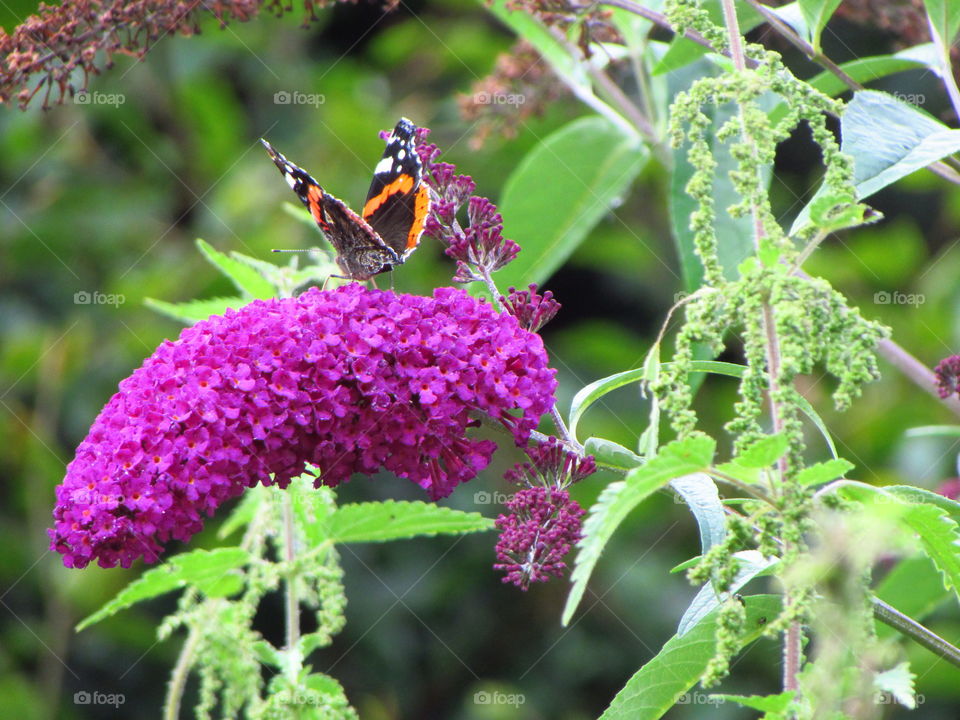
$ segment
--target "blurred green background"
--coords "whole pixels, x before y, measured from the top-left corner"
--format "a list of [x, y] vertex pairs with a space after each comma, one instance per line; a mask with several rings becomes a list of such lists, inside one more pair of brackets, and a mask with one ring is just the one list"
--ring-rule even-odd
[[[387, 16], [375, 5], [335, 5], [307, 30], [297, 14], [219, 27], [207, 21], [199, 38], [166, 37], [139, 64], [125, 59], [91, 83], [91, 90], [121, 96], [124, 102], [0, 111], [0, 546], [0, 718], [157, 717], [180, 639], [156, 643], [155, 627], [174, 599], [154, 600], [75, 635], [72, 628], [142, 570], [66, 570], [46, 546], [55, 489], [78, 442], [120, 381], [180, 326], [143, 306], [146, 296], [174, 302], [230, 293], [230, 286], [198, 254], [193, 240], [271, 260], [270, 248], [307, 247], [316, 237], [280, 207], [293, 198], [257, 141], [263, 135], [345, 201], [359, 205], [383, 146], [377, 134], [404, 115], [429, 128], [448, 159], [477, 180], [479, 193], [495, 199], [518, 160], [548, 134], [586, 111], [571, 97], [556, 101], [544, 116], [521, 123], [517, 138], [491, 137], [479, 151], [468, 142], [476, 130], [459, 116], [456, 97], [488, 72], [513, 39], [478, 4], [461, 0], [406, 3]], [[615, 538], [570, 629], [558, 626], [567, 583], [561, 580], [521, 593], [493, 573], [493, 534], [345, 549], [348, 625], [332, 646], [317, 654], [314, 666], [339, 678], [363, 718], [590, 718], [598, 716], [619, 688], [668, 638], [695, 590], [668, 569], [699, 552], [695, 526], [686, 510], [665, 495], [645, 504]], [[667, 172], [651, 161], [628, 196], [594, 231], [569, 263], [546, 284], [565, 307], [543, 334], [560, 375], [562, 408], [582, 384], [639, 364], [681, 284], [667, 216]], [[847, 293], [866, 315], [892, 325], [896, 339], [929, 365], [960, 348], [960, 249], [960, 190], [922, 172], [872, 199], [888, 218], [880, 225], [831, 238], [807, 265]], [[835, 431], [842, 454], [857, 464], [856, 477], [876, 483], [906, 482], [932, 488], [956, 473], [956, 447], [941, 439], [904, 439], [908, 427], [954, 422], [943, 408], [884, 364], [884, 377], [843, 417], [829, 409], [826, 382], [812, 376], [803, 390]], [[815, 186], [818, 169], [803, 130], [783, 148], [773, 186], [778, 210], [788, 221]], [[648, 408], [634, 386], [614, 393], [585, 419], [584, 430], [634, 447]], [[953, 718], [960, 691], [954, 671], [925, 651], [910, 647], [925, 718]], [[454, 266], [429, 239], [392, 280], [397, 290], [425, 294], [450, 281]], [[747, 650], [723, 690], [744, 693], [773, 691], [778, 682], [778, 648], [765, 640]], [[501, 472], [520, 459], [516, 448], [502, 448], [490, 469], [444, 502], [495, 517], [500, 507], [486, 498], [507, 491]], [[709, 379], [697, 400], [705, 429], [720, 436], [735, 399], [731, 380]], [[423, 497], [416, 487], [387, 476], [348, 483], [339, 495], [344, 500]], [[670, 718], [747, 718], [747, 711], [698, 703], [704, 691]], [[883, 89], [939, 95], [930, 77], [908, 72], [883, 83]], [[258, 616], [258, 629], [278, 643], [282, 635], [282, 603], [278, 597]], [[863, 28], [838, 24], [833, 58], [859, 46]], [[960, 617], [952, 607], [934, 617], [933, 628], [955, 642], [960, 636]], [[122, 693], [120, 707], [76, 705], [75, 692]], [[600, 472], [575, 490], [588, 506], [611, 477]], [[520, 693], [519, 706], [478, 704], [476, 692]], [[920, 293], [922, 305], [879, 304], [875, 293]], [[6, 5], [2, 22], [8, 30], [34, 7]], [[191, 546], [210, 545], [223, 511]], [[83, 303], [84, 293], [117, 296], [117, 304]], [[872, 52], [889, 50], [889, 38], [875, 36]], [[283, 103], [279, 93], [300, 94], [308, 103]], [[810, 457], [823, 460], [827, 450], [815, 444]]]

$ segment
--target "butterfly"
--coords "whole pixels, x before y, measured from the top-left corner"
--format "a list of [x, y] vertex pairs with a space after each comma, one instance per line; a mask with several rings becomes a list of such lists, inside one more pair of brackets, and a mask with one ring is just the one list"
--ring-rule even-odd
[[288, 184], [301, 200], [336, 251], [336, 261], [345, 278], [364, 281], [404, 263], [419, 244], [430, 208], [429, 188], [422, 182], [422, 164], [415, 145], [417, 127], [409, 119], [401, 118], [386, 141], [386, 147], [382, 157], [375, 167], [374, 176], [361, 213], [357, 214], [342, 201], [325, 191], [315, 179], [302, 169], [289, 161], [266, 140], [261, 141]]

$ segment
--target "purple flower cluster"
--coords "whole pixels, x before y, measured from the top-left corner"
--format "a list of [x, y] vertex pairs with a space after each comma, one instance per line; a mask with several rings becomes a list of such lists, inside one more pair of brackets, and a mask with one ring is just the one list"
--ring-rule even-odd
[[960, 385], [958, 385], [958, 379], [960, 379], [960, 355], [951, 355], [942, 360], [934, 369], [934, 373], [940, 398], [944, 399], [955, 393], [960, 393]]
[[[502, 236], [503, 220], [495, 205], [486, 198], [473, 196], [476, 185], [470, 176], [456, 174], [454, 165], [435, 161], [440, 152], [437, 146], [423, 142], [428, 131], [421, 130], [417, 149], [425, 168], [425, 179], [434, 193], [431, 214], [426, 223], [425, 233], [447, 244], [446, 254], [457, 262], [457, 270], [453, 280], [459, 282], [488, 281], [491, 273], [501, 268], [514, 259], [520, 251], [519, 244]], [[466, 202], [469, 226], [462, 230], [457, 219], [457, 213]]]
[[528, 290], [518, 291], [514, 287], [509, 288], [507, 297], [501, 296], [500, 300], [506, 311], [515, 316], [522, 327], [533, 332], [537, 332], [556, 315], [561, 306], [559, 302], [553, 299], [552, 291], [547, 291], [542, 295], [537, 294], [537, 284], [530, 284]]
[[493, 568], [506, 572], [502, 582], [513, 583], [525, 591], [532, 582], [543, 582], [554, 576], [560, 576], [566, 567], [564, 559], [574, 544], [580, 540], [583, 510], [565, 488], [597, 471], [592, 456], [583, 457], [568, 450], [553, 437], [547, 441], [527, 450], [530, 462], [517, 465], [504, 476], [510, 481], [525, 486], [506, 504], [509, 514], [501, 514], [495, 522], [500, 534], [496, 549], [497, 562]]
[[84, 567], [95, 558], [102, 567], [129, 566], [139, 556], [153, 563], [167, 540], [186, 540], [202, 528], [202, 512], [210, 516], [222, 502], [259, 483], [284, 486], [310, 462], [321, 469], [321, 483], [334, 486], [356, 473], [370, 475], [384, 468], [423, 487], [433, 499], [441, 498], [486, 467], [496, 444], [465, 437], [480, 412], [504, 424], [523, 445], [542, 415], [553, 407], [556, 382], [540, 337], [519, 327], [517, 320], [458, 290], [442, 287], [430, 298], [366, 289], [355, 283], [328, 291], [313, 289], [296, 298], [257, 302], [191, 326], [174, 342], [166, 341], [120, 388], [97, 418], [58, 488], [50, 547], [63, 554], [66, 567]]

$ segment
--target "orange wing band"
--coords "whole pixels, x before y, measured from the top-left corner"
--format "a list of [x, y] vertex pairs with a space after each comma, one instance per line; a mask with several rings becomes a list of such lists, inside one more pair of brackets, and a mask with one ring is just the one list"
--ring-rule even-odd
[[426, 185], [422, 184], [416, 191], [414, 221], [408, 235], [406, 248], [408, 252], [417, 247], [420, 238], [424, 230], [426, 221], [430, 207], [430, 198], [429, 191]]
[[367, 201], [362, 212], [362, 217], [367, 218], [382, 205], [392, 196], [399, 193], [406, 193], [411, 191], [413, 187], [414, 179], [411, 175], [402, 175], [393, 182], [385, 186], [381, 192]]

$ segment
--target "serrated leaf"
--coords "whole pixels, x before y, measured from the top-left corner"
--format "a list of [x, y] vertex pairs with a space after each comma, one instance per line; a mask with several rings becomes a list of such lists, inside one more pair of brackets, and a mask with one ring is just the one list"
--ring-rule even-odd
[[[857, 199], [862, 200], [890, 184], [928, 165], [960, 150], [960, 130], [951, 129], [926, 114], [886, 93], [868, 90], [856, 93], [841, 117], [842, 151], [852, 156], [854, 163], [854, 182]], [[809, 224], [811, 207], [826, 191], [822, 185], [811, 201], [801, 211], [791, 227], [790, 234], [794, 235]]]
[[248, 304], [250, 300], [239, 297], [225, 297], [196, 300], [180, 303], [172, 303], [147, 297], [144, 301], [145, 305], [176, 320], [192, 324], [208, 318], [214, 315], [222, 315], [228, 309], [238, 309]]
[[593, 455], [598, 465], [623, 471], [630, 470], [642, 464], [644, 460], [627, 448], [612, 441], [601, 438], [591, 437], [584, 442], [584, 454]]
[[254, 299], [269, 299], [275, 297], [276, 293], [274, 286], [252, 267], [217, 250], [201, 239], [197, 239], [195, 244], [208, 261], [224, 273], [245, 296]]
[[647, 370], [643, 368], [636, 368], [609, 376], [593, 382], [585, 386], [576, 393], [572, 401], [569, 419], [569, 431], [573, 437], [577, 437], [576, 432], [580, 419], [589, 407], [610, 392], [624, 386], [644, 379]]
[[739, 562], [738, 570], [728, 591], [719, 596], [712, 583], [706, 583], [699, 591], [685, 612], [678, 625], [677, 636], [682, 637], [688, 633], [710, 613], [751, 580], [770, 568], [778, 562], [778, 558], [765, 558], [758, 550], [749, 550], [733, 553]]
[[695, 473], [672, 480], [668, 485], [682, 498], [693, 514], [697, 522], [701, 541], [701, 549], [704, 554], [713, 546], [723, 541], [726, 534], [725, 515], [717, 487], [711, 478], [704, 473]]
[[787, 451], [789, 442], [787, 437], [783, 432], [761, 438], [752, 443], [736, 457], [736, 463], [744, 467], [759, 468], [765, 468], [777, 462]]
[[595, 504], [591, 507], [583, 527], [583, 538], [577, 545], [578, 550], [571, 578], [573, 584], [563, 612], [562, 624], [567, 625], [580, 602], [593, 569], [609, 539], [629, 513], [646, 498], [676, 478], [703, 470], [709, 466], [717, 444], [710, 438], [699, 434], [685, 439], [672, 442], [662, 448], [660, 454], [650, 460], [644, 465], [629, 472], [624, 480], [611, 483], [603, 490]]
[[794, 690], [774, 695], [761, 696], [755, 695], [749, 696], [725, 694], [713, 694], [709, 697], [738, 704], [744, 707], [767, 713], [783, 713], [787, 711], [793, 701], [795, 694]]
[[823, 29], [840, 4], [841, 0], [798, 0], [800, 9], [810, 34], [809, 39], [815, 51], [820, 52], [820, 36]]
[[[708, 617], [682, 638], [675, 636], [666, 643], [657, 655], [642, 667], [627, 683], [616, 696], [599, 720], [656, 720], [664, 716], [701, 677], [716, 649], [716, 615]], [[744, 598], [746, 616], [741, 641], [745, 646], [758, 638], [767, 624], [779, 615], [781, 608], [780, 596], [760, 595]]]
[[131, 583], [100, 609], [83, 620], [75, 628], [79, 631], [134, 604], [189, 585], [215, 592], [225, 575], [237, 568], [244, 566], [249, 560], [249, 553], [239, 548], [221, 548], [213, 551], [197, 550], [173, 557], [162, 566], [148, 570], [139, 578]]
[[806, 467], [797, 474], [796, 481], [800, 484], [806, 486], [817, 485], [834, 480], [843, 476], [855, 466], [848, 461], [843, 459], [836, 458], [830, 460]]
[[874, 675], [874, 686], [878, 691], [891, 694], [901, 705], [911, 710], [916, 708], [916, 696], [914, 688], [915, 675], [910, 671], [909, 662], [903, 662], [888, 670]]
[[334, 543], [359, 542], [383, 542], [392, 540], [441, 534], [461, 534], [489, 530], [494, 527], [494, 521], [478, 513], [469, 513], [424, 502], [387, 501], [349, 504], [338, 507], [328, 520], [328, 536]]
[[649, 153], [636, 137], [627, 135], [607, 119], [599, 116], [588, 116], [574, 121], [548, 136], [523, 158], [506, 182], [499, 206], [507, 236], [519, 239], [522, 249], [516, 259], [494, 275], [500, 286], [523, 288], [534, 282], [543, 283], [560, 267], [600, 221], [618, 203], [647, 161]]

